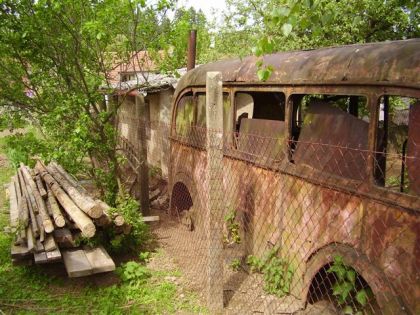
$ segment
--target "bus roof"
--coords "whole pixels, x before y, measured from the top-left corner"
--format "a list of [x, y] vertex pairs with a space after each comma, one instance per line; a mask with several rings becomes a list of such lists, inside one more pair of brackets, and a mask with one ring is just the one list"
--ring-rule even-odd
[[[420, 39], [405, 40], [342, 46], [300, 51], [284, 52], [263, 56], [264, 64], [273, 66], [273, 72], [265, 84], [301, 84], [305, 85], [322, 84], [352, 84], [375, 85], [392, 85], [396, 86], [420, 88]], [[206, 72], [211, 71], [221, 71], [225, 83], [231, 82], [256, 84], [261, 84], [257, 76], [257, 70], [256, 63], [258, 59], [255, 55], [241, 59], [225, 60], [202, 65], [188, 72], [182, 77], [177, 86], [177, 93], [190, 86], [204, 86], [206, 81]]]

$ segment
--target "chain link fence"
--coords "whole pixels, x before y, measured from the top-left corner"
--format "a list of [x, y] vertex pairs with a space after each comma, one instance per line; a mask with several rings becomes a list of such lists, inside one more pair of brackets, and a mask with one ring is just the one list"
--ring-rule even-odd
[[[181, 128], [157, 122], [147, 123], [147, 134], [155, 135], [153, 143], [146, 139], [151, 154], [159, 154], [152, 159], [158, 167], [168, 169], [168, 190], [171, 205], [164, 211], [160, 210], [162, 221], [155, 231], [161, 243], [177, 263], [191, 288], [210, 304], [221, 299], [223, 313], [231, 314], [420, 314], [420, 190], [419, 173], [420, 166], [418, 134], [410, 134], [410, 128], [402, 150], [387, 149], [374, 152], [354, 143], [352, 136], [341, 134], [339, 139], [330, 138], [324, 143], [316, 130], [302, 130], [298, 141], [284, 139], [285, 122], [276, 121], [245, 119], [239, 131], [233, 133], [188, 126]], [[121, 147], [132, 164], [139, 163], [136, 156], [141, 140], [121, 137]], [[143, 122], [132, 121], [134, 126]]]

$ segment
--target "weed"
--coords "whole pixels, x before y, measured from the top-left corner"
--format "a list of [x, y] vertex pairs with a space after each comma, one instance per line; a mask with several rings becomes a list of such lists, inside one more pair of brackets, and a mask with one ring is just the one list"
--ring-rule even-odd
[[248, 256], [246, 261], [250, 268], [251, 272], [256, 272], [264, 274], [264, 290], [269, 293], [277, 296], [282, 297], [290, 293], [290, 286], [293, 278], [294, 272], [291, 264], [287, 261], [278, 257], [279, 246], [276, 246], [267, 252], [262, 259], [252, 255]]
[[236, 220], [237, 212], [235, 209], [231, 209], [225, 216], [224, 219], [227, 229], [227, 233], [224, 237], [224, 243], [229, 245], [232, 244], [240, 244], [241, 240], [240, 233], [240, 228], [239, 224]]
[[358, 276], [357, 272], [351, 267], [345, 264], [343, 258], [337, 254], [334, 258], [333, 263], [327, 271], [329, 273], [333, 273], [336, 278], [336, 282], [333, 286], [333, 294], [336, 298], [338, 303], [343, 307], [344, 314], [363, 314], [362, 310], [369, 300], [369, 296], [373, 295], [370, 288], [364, 288], [358, 289], [356, 286], [356, 280]]
[[233, 259], [230, 264], [230, 268], [235, 271], [239, 271], [241, 267], [241, 260], [237, 258], [235, 259]]
[[122, 265], [117, 271], [117, 272], [120, 276], [122, 280], [122, 281], [131, 283], [135, 281], [138, 282], [143, 282], [147, 279], [151, 277], [151, 272], [144, 266], [133, 261], [130, 261], [125, 264]]
[[151, 253], [146, 251], [147, 252], [142, 252], [140, 253], [138, 259], [139, 257], [140, 262], [146, 263], [150, 260], [151, 256]]

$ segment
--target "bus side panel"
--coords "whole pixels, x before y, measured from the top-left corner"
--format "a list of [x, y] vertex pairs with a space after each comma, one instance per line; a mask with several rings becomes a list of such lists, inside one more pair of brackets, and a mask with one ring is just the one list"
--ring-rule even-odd
[[370, 260], [377, 266], [384, 271], [389, 281], [395, 289], [397, 294], [401, 295], [409, 307], [413, 314], [420, 314], [420, 216], [418, 212], [412, 211], [407, 211], [396, 207], [388, 206], [370, 200], [367, 207], [364, 229], [365, 240], [363, 244], [364, 250]]
[[316, 251], [333, 243], [346, 244], [353, 247], [359, 247], [362, 230], [363, 208], [361, 199], [357, 197], [306, 182], [300, 179], [289, 176], [282, 176], [283, 185], [287, 195], [282, 202], [283, 221], [282, 240], [282, 257], [290, 261], [295, 272], [293, 285], [294, 293], [299, 296], [302, 292], [302, 282], [306, 269], [305, 263]]

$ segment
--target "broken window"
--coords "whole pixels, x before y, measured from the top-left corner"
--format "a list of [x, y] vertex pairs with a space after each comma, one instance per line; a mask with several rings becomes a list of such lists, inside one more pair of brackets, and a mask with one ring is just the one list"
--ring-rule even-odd
[[375, 178], [377, 184], [391, 190], [406, 193], [415, 194], [420, 195], [420, 103], [419, 99], [397, 96], [390, 96], [386, 95], [379, 99], [379, 109], [378, 134], [376, 143], [377, 147], [377, 152], [375, 162]]
[[235, 135], [237, 153], [241, 158], [261, 164], [274, 166], [273, 164], [280, 162], [284, 156], [285, 116], [285, 97], [284, 93], [278, 92], [239, 92], [235, 94], [235, 125], [236, 137]]
[[367, 178], [367, 160], [369, 117], [369, 110], [366, 98], [362, 96], [348, 95], [292, 95], [293, 104], [292, 123], [292, 140], [290, 146], [290, 160], [299, 165], [305, 165], [326, 173], [357, 180], [363, 180]]

